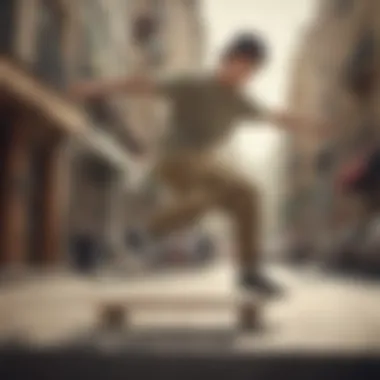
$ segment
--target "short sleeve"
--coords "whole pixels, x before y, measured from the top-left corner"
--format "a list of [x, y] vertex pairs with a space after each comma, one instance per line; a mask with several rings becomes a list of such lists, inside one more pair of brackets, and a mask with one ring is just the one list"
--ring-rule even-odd
[[268, 108], [258, 102], [254, 100], [250, 100], [245, 98], [241, 98], [239, 102], [239, 112], [242, 119], [248, 120], [265, 121], [270, 118], [270, 112]]

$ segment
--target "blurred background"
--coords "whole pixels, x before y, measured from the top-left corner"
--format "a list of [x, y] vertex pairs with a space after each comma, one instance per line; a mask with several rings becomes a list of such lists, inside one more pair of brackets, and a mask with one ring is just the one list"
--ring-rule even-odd
[[[168, 238], [154, 262], [141, 260], [129, 245], [131, 229], [167, 197], [149, 176], [159, 136], [165, 125], [165, 109], [158, 101], [123, 96], [77, 104], [67, 94], [68, 86], [80, 80], [113, 78], [139, 74], [163, 76], [207, 70], [214, 65], [225, 42], [236, 32], [247, 29], [259, 30], [271, 45], [271, 62], [258, 81], [246, 90], [268, 105], [327, 119], [331, 124], [331, 137], [328, 141], [284, 134], [269, 125], [241, 125], [234, 136], [220, 151], [221, 158], [260, 187], [265, 218], [263, 250], [271, 260], [270, 268], [294, 290], [297, 297], [274, 308], [272, 317], [290, 325], [267, 344], [350, 343], [357, 346], [380, 348], [380, 311], [375, 306], [380, 291], [372, 281], [380, 274], [379, 164], [379, 116], [380, 2], [373, 0], [124, 0], [1, 0], [0, 5], [0, 120], [1, 124], [0, 175], [0, 220], [1, 330], [4, 336], [46, 340], [67, 337], [92, 323], [95, 313], [91, 308], [100, 293], [127, 294], [161, 286], [167, 291], [214, 289], [218, 292], [229, 292], [230, 270], [222, 258], [233, 256], [234, 240], [228, 223], [221, 215], [208, 215], [201, 224]], [[371, 282], [360, 287], [340, 278], [342, 274], [371, 276]], [[160, 280], [145, 276], [172, 268], [177, 270]], [[364, 322], [355, 318], [355, 310], [366, 310], [369, 319]], [[331, 334], [344, 314], [346, 322], [337, 335]], [[299, 263], [319, 270], [299, 273]], [[68, 309], [78, 311], [70, 318]]]

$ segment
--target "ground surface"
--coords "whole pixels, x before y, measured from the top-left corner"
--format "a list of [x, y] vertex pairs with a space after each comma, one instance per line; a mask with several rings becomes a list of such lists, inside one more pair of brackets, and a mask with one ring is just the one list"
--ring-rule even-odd
[[[332, 277], [309, 270], [300, 271], [282, 267], [271, 267], [268, 271], [288, 288], [287, 298], [271, 303], [265, 310], [265, 328], [259, 335], [236, 335], [234, 330], [235, 314], [232, 308], [223, 311], [203, 313], [137, 312], [132, 317], [132, 334], [126, 332], [125, 339], [134, 341], [145, 340], [145, 344], [160, 344], [171, 335], [177, 345], [187, 345], [198, 336], [198, 344], [214, 346], [219, 349], [223, 346], [236, 351], [274, 350], [286, 352], [297, 350], [374, 353], [380, 353], [380, 284], [351, 281], [347, 279]], [[81, 279], [68, 275], [54, 275], [0, 288], [0, 336], [4, 341], [18, 340], [35, 345], [54, 345], [77, 340], [86, 335], [94, 336], [97, 330], [97, 307], [101, 298], [108, 295], [148, 294], [157, 292], [185, 297], [189, 294], [210, 294], [230, 296], [233, 292], [233, 277], [231, 269], [225, 262], [201, 271], [130, 280], [104, 278], [92, 279]], [[103, 343], [108, 339], [101, 337]]]

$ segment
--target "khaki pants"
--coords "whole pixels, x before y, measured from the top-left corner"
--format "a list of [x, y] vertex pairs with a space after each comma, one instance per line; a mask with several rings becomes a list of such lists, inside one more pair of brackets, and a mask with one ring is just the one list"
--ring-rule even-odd
[[212, 209], [220, 209], [226, 212], [232, 218], [236, 234], [239, 264], [243, 267], [249, 267], [257, 265], [259, 252], [261, 220], [259, 198], [257, 191], [252, 185], [236, 174], [206, 156], [190, 154], [170, 157], [162, 160], [156, 166], [155, 174], [160, 181], [174, 191], [177, 198], [172, 206], [157, 212], [150, 220], [148, 226], [152, 234], [159, 236], [194, 223], [208, 211]]

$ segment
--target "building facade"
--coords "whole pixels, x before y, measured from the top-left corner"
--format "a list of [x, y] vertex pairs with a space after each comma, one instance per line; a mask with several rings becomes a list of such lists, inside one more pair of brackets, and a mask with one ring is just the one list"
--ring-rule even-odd
[[[0, 63], [1, 117], [4, 149], [2, 153], [1, 234], [1, 262], [4, 267], [33, 263], [61, 263], [66, 261], [69, 248], [82, 237], [92, 240], [112, 250], [122, 250], [124, 227], [128, 218], [129, 186], [132, 179], [145, 165], [151, 157], [162, 123], [156, 112], [156, 101], [123, 96], [116, 96], [106, 100], [79, 104], [72, 102], [65, 94], [71, 83], [84, 80], [114, 78], [137, 74], [158, 75], [192, 69], [201, 62], [201, 19], [198, 1], [172, 0], [20, 0], [14, 1], [1, 1], [1, 59]], [[135, 166], [136, 155], [143, 164]]]
[[[78, 80], [94, 77], [101, 79], [120, 78], [136, 75], [143, 75], [155, 77], [163, 75], [173, 75], [180, 72], [198, 69], [202, 61], [202, 41], [203, 37], [201, 11], [198, 1], [148, 0], [81, 0], [76, 3], [80, 26], [83, 30], [80, 51], [87, 52], [88, 61], [81, 59], [81, 69], [78, 73]], [[140, 185], [153, 159], [158, 140], [163, 132], [165, 123], [164, 109], [158, 100], [123, 95], [85, 104], [85, 108], [92, 113], [94, 124], [101, 132], [107, 134], [115, 142], [119, 142], [130, 155], [131, 160], [127, 175], [127, 190], [119, 177], [104, 182], [104, 187], [87, 185], [80, 171], [77, 175], [77, 196], [72, 207], [72, 226], [77, 226], [72, 230], [99, 237], [109, 245], [111, 250], [120, 254], [124, 251], [124, 236], [126, 225], [135, 222], [138, 214], [142, 215], [152, 206], [147, 200], [146, 192], [155, 193], [154, 184], [145, 186], [146, 191], [141, 191]], [[88, 196], [88, 186], [94, 192], [92, 200]], [[134, 184], [138, 191], [130, 191]], [[88, 211], [84, 213], [83, 208], [86, 203]]]
[[[62, 244], [61, 229], [65, 201], [66, 145], [71, 136], [84, 131], [86, 127], [86, 116], [69, 101], [63, 94], [69, 75], [66, 69], [69, 65], [71, 34], [67, 9], [61, 3], [41, 1], [20, 1], [1, 1], [1, 47], [0, 74], [2, 139], [1, 160], [2, 169], [1, 174], [0, 240], [1, 268], [19, 267], [26, 263], [56, 263], [59, 259]], [[47, 30], [50, 34], [46, 39]]]
[[313, 118], [327, 121], [331, 126], [331, 137], [328, 142], [322, 142], [317, 138], [301, 136], [289, 140], [288, 173], [288, 192], [286, 204], [286, 225], [301, 230], [300, 233], [308, 235], [310, 239], [318, 240], [324, 232], [338, 227], [344, 219], [357, 217], [359, 210], [355, 199], [343, 197], [336, 189], [337, 176], [342, 166], [355, 156], [366, 141], [378, 135], [379, 128], [378, 101], [380, 71], [377, 69], [380, 49], [379, 30], [379, 5], [377, 1], [369, 0], [332, 1], [320, 0], [317, 4], [314, 20], [307, 28], [296, 57], [289, 97], [289, 107], [297, 112], [303, 112]]

